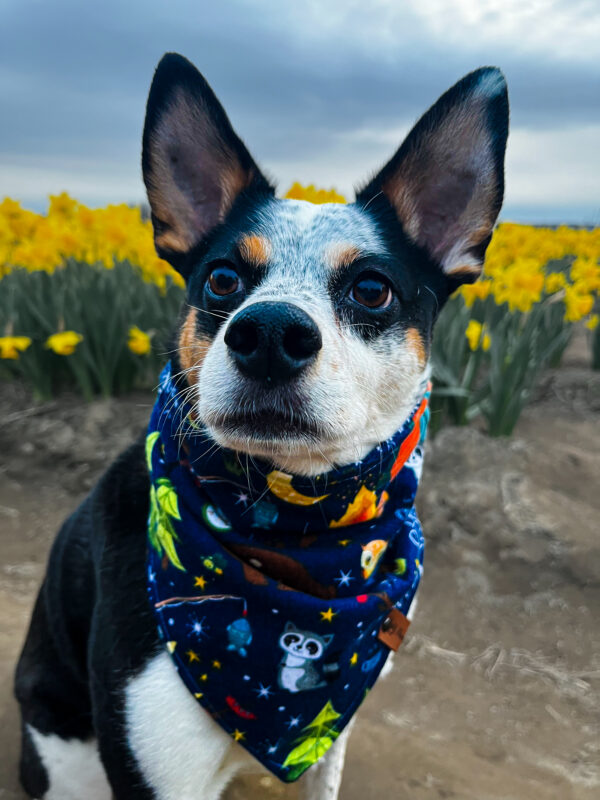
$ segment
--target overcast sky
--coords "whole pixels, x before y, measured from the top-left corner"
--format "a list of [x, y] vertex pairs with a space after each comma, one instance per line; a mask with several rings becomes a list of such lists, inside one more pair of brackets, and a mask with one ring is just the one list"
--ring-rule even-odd
[[140, 146], [145, 102], [155, 63], [166, 50], [177, 50], [195, 63], [215, 89], [237, 130], [263, 169], [285, 190], [295, 178], [348, 193], [392, 154], [414, 121], [447, 88], [469, 70], [484, 64], [500, 65], [508, 80], [511, 105], [511, 130], [508, 147], [506, 200], [502, 218], [538, 222], [600, 223], [600, 0], [243, 0], [161, 0], [104, 0], [100, 3], [77, 0], [0, 0], [0, 197], [8, 194], [41, 211], [47, 195], [65, 189], [89, 205], [141, 201]]

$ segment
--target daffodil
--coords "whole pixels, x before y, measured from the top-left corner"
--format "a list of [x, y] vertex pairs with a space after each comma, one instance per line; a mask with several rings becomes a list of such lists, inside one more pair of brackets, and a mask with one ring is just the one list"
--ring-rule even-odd
[[570, 273], [573, 283], [578, 285], [583, 291], [592, 292], [600, 290], [600, 266], [595, 259], [589, 258], [577, 258], [571, 266]]
[[600, 320], [600, 316], [597, 314], [593, 314], [585, 321], [585, 326], [590, 330], [595, 330], [598, 326]]
[[30, 337], [24, 336], [5, 336], [0, 338], [0, 359], [7, 359], [16, 360], [19, 358], [19, 354], [27, 349], [31, 345], [32, 341]]
[[295, 182], [284, 196], [287, 199], [294, 199], [303, 200], [315, 204], [335, 203], [342, 204], [347, 203], [346, 198], [334, 189], [327, 190], [321, 189], [317, 189], [313, 183], [307, 186], [302, 186], [299, 182]]
[[78, 204], [76, 200], [70, 197], [68, 193], [63, 191], [60, 195], [50, 195], [50, 201], [49, 216], [59, 216], [68, 217], [74, 214], [77, 208]]
[[82, 335], [74, 331], [63, 331], [54, 334], [49, 337], [46, 342], [45, 347], [60, 355], [71, 355], [75, 350], [77, 346], [83, 339]]
[[[0, 202], [0, 276], [17, 267], [51, 272], [62, 267], [66, 260], [112, 268], [116, 261], [127, 261], [139, 270], [144, 280], [154, 283], [164, 290], [169, 279], [181, 287], [184, 281], [154, 250], [151, 221], [143, 217], [140, 208], [120, 204], [92, 210], [64, 192], [51, 197], [48, 212], [40, 215], [27, 210], [9, 197]], [[570, 228], [563, 226], [554, 229], [502, 222], [497, 228], [487, 252], [484, 280], [461, 290], [468, 307], [477, 299], [485, 300], [490, 294], [498, 304], [509, 303], [511, 310], [527, 311], [540, 300], [540, 291], [551, 293], [559, 290], [559, 279], [546, 274], [545, 265], [550, 261], [575, 256], [569, 280], [580, 287], [581, 293], [600, 290], [600, 229]], [[316, 203], [346, 203], [346, 198], [334, 189], [326, 190], [294, 183], [285, 197]]]
[[8, 198], [0, 202], [0, 277], [15, 268], [22, 268], [32, 271], [42, 270], [51, 273], [60, 268], [69, 260], [112, 268], [117, 261], [126, 261], [139, 270], [144, 280], [155, 283], [162, 289], [166, 288], [168, 277], [179, 286], [185, 285], [183, 279], [164, 261], [157, 256], [154, 248], [151, 221], [143, 218], [140, 208], [120, 204], [98, 209], [91, 209], [64, 193], [51, 197], [47, 214], [37, 214], [22, 208], [19, 203]]
[[151, 351], [151, 340], [149, 335], [136, 326], [132, 326], [129, 331], [128, 346], [132, 352], [138, 355], [144, 355]]
[[553, 272], [546, 276], [544, 287], [547, 294], [553, 294], [559, 291], [566, 286], [567, 283], [565, 275], [561, 272]]
[[568, 286], [565, 290], [565, 312], [564, 319], [568, 322], [576, 322], [582, 319], [591, 312], [594, 304], [594, 298], [593, 294], [579, 291], [577, 286]]
[[494, 283], [494, 296], [498, 304], [507, 303], [511, 311], [528, 312], [534, 304], [540, 301], [545, 279], [542, 266], [536, 259], [522, 258], [517, 258], [512, 264], [504, 269], [501, 275], [497, 276]]
[[474, 351], [481, 348], [484, 352], [490, 349], [491, 343], [491, 338], [485, 327], [477, 321], [472, 319], [469, 322], [465, 331], [465, 335], [468, 341], [470, 349]]
[[480, 280], [471, 284], [465, 284], [461, 287], [460, 291], [468, 308], [472, 307], [473, 304], [476, 299], [485, 300], [490, 294], [494, 285], [491, 280]]

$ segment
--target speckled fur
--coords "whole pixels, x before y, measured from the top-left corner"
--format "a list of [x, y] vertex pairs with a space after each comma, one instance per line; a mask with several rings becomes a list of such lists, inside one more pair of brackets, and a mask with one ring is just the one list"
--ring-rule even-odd
[[323, 337], [323, 347], [316, 361], [296, 388], [297, 401], [306, 416], [323, 428], [324, 434], [316, 445], [289, 437], [284, 441], [237, 440], [235, 435], [223, 431], [218, 421], [247, 402], [246, 386], [228, 355], [224, 341], [225, 325], [221, 327], [200, 368], [197, 386], [199, 412], [215, 439], [224, 445], [256, 454], [271, 455], [282, 468], [305, 474], [322, 471], [330, 462], [343, 463], [362, 458], [374, 445], [393, 435], [414, 405], [416, 392], [427, 370], [412, 347], [395, 331], [366, 342], [358, 330], [337, 317], [329, 290], [329, 281], [333, 272], [327, 255], [337, 243], [346, 243], [365, 255], [391, 257], [374, 218], [358, 206], [333, 204], [315, 205], [303, 201], [271, 199], [253, 215], [250, 231], [270, 241], [271, 254], [266, 275], [238, 309], [263, 300], [287, 301], [299, 306], [316, 321]]

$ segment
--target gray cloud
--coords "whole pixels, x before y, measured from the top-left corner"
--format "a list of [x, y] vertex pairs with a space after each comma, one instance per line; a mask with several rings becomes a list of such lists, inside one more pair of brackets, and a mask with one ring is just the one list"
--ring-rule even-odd
[[[402, 19], [384, 2], [375, 5], [374, 16], [355, 21], [333, 4], [327, 13], [309, 2], [304, 18], [283, 10], [275, 0], [250, 3], [241, 1], [222, 4], [132, 2], [95, 4], [58, 0], [50, 4], [19, 1], [4, 4], [0, 16], [0, 92], [3, 122], [0, 128], [0, 164], [51, 163], [56, 170], [78, 158], [84, 163], [122, 164], [128, 179], [122, 199], [128, 199], [137, 163], [145, 100], [153, 69], [164, 50], [176, 49], [194, 61], [210, 81], [238, 129], [260, 161], [288, 172], [291, 166], [311, 173], [311, 166], [338, 159], [336, 175], [343, 169], [342, 157], [348, 159], [349, 169], [374, 167], [393, 150], [391, 133], [404, 130], [457, 78], [482, 63], [497, 63], [506, 73], [511, 93], [512, 125], [532, 132], [600, 126], [600, 64], [596, 58], [559, 58], [534, 46], [530, 50], [472, 36], [464, 47], [431, 32], [421, 16], [409, 13]], [[391, 19], [398, 31], [385, 29]], [[346, 186], [361, 175], [346, 177]]]

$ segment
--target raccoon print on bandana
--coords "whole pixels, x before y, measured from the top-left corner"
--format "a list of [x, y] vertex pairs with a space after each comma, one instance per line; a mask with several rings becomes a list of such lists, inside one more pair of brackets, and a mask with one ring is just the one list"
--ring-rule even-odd
[[326, 685], [316, 668], [316, 663], [322, 656], [325, 650], [333, 639], [333, 634], [322, 636], [318, 634], [300, 630], [288, 621], [279, 642], [279, 646], [285, 653], [279, 670], [278, 681], [280, 688], [293, 692], [303, 691], [320, 688]]
[[422, 573], [424, 540], [414, 506], [428, 419], [429, 385], [422, 385], [421, 398], [400, 430], [359, 462], [308, 478], [287, 474], [255, 458], [248, 469], [234, 452], [214, 447], [177, 390], [168, 364], [163, 371], [147, 437], [146, 454], [151, 481], [147, 576], [148, 595], [161, 637], [183, 682], [196, 699], [229, 734], [283, 781], [294, 781], [326, 752], [352, 717], [379, 674], [392, 646], [387, 626], [392, 618], [405, 620]]

